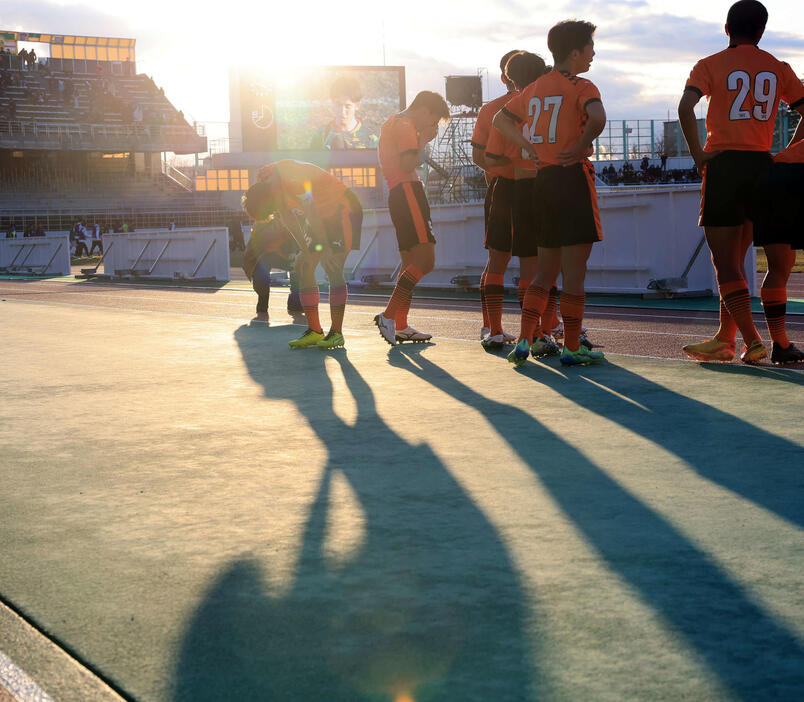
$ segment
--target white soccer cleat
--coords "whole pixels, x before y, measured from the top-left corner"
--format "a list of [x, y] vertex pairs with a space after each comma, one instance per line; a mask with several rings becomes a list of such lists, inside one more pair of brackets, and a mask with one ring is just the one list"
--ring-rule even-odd
[[383, 314], [379, 314], [374, 317], [374, 321], [381, 335], [391, 346], [395, 346], [396, 344], [395, 320], [387, 318]]
[[493, 335], [488, 334], [481, 340], [481, 344], [484, 348], [489, 349], [498, 349], [502, 348], [505, 344], [505, 339], [504, 334]]
[[482, 328], [481, 326], [480, 339], [482, 340], [490, 334], [491, 330], [489, 327], [487, 327], [483, 326]]
[[409, 326], [406, 329], [395, 331], [395, 340], [398, 342], [405, 342], [405, 341], [422, 343], [428, 341], [432, 338], [431, 334], [423, 333]]
[[509, 344], [514, 343], [516, 342], [518, 337], [509, 333], [503, 331], [502, 335], [504, 340], [504, 343]]

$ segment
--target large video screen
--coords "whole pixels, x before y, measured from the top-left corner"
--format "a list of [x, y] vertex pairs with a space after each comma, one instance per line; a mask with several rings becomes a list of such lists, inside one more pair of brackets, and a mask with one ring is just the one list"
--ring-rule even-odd
[[387, 117], [405, 108], [405, 80], [404, 67], [327, 67], [295, 69], [292, 74], [279, 75], [253, 70], [241, 70], [239, 96], [243, 146], [243, 151], [376, 149], [381, 127]]

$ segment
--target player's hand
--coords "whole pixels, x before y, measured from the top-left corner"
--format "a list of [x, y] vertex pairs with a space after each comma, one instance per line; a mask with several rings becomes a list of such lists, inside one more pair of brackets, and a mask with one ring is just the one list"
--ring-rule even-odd
[[569, 149], [558, 154], [558, 158], [559, 164], [563, 166], [570, 166], [580, 162], [589, 157], [593, 152], [591, 145], [584, 145], [582, 141], [578, 141]]
[[699, 174], [703, 176], [708, 162], [722, 153], [722, 151], [708, 152], [701, 151], [692, 156]]
[[538, 168], [538, 158], [536, 150], [534, 145], [530, 142], [526, 142], [523, 148], [523, 157], [533, 161], [534, 167]]

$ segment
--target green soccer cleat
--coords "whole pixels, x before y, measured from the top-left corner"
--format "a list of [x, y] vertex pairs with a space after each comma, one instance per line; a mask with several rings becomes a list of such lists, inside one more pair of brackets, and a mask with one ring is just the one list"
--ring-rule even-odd
[[321, 341], [325, 338], [323, 332], [317, 332], [308, 328], [300, 338], [290, 341], [289, 345], [291, 349], [295, 349], [315, 347]]
[[345, 345], [345, 341], [342, 332], [330, 331], [323, 339], [317, 342], [318, 348], [325, 349], [331, 349], [343, 347]]
[[570, 351], [565, 345], [560, 357], [560, 362], [564, 365], [588, 365], [601, 362], [605, 359], [603, 352], [589, 350], [586, 346], [581, 345], [577, 351]]
[[508, 355], [507, 360], [518, 368], [524, 365], [528, 358], [530, 353], [530, 348], [527, 339], [523, 339], [518, 342], [513, 351]]

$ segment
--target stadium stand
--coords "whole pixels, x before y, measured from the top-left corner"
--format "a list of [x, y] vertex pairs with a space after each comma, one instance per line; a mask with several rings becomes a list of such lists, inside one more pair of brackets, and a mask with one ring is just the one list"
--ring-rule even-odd
[[[59, 57], [40, 58], [35, 62], [25, 61], [16, 53], [0, 52], [0, 228], [4, 231], [14, 225], [19, 232], [32, 223], [50, 229], [69, 228], [77, 216], [110, 222], [125, 220], [137, 227], [164, 226], [172, 220], [177, 226], [225, 224], [232, 216], [216, 192], [196, 192], [190, 175], [168, 165], [162, 154], [195, 154], [207, 151], [207, 142], [147, 75], [136, 73], [133, 50], [134, 40], [60, 37], [65, 43]], [[69, 40], [82, 40], [86, 43], [130, 44], [123, 61], [64, 58]], [[48, 35], [52, 47], [57, 47], [55, 35]], [[2, 33], [6, 39], [15, 33]]]

